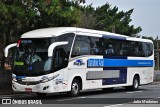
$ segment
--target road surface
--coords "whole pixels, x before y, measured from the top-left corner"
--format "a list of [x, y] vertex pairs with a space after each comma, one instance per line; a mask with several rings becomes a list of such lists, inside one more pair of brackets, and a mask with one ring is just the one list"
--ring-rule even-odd
[[[68, 94], [63, 93], [59, 94], [55, 94], [47, 95], [46, 97], [40, 98], [35, 94], [24, 94], [6, 95], [0, 95], [0, 99], [2, 100], [2, 99], [29, 100], [41, 100], [42, 104], [46, 104], [45, 107], [88, 107], [137, 107], [160, 107], [160, 84], [156, 84], [158, 85], [150, 85], [140, 86], [140, 89], [137, 91], [128, 91], [123, 88], [117, 88], [112, 91], [105, 91], [105, 92], [100, 89], [98, 90], [92, 90], [83, 92], [77, 97], [70, 97], [66, 95]], [[1, 107], [17, 107], [21, 105], [19, 105], [1, 105]], [[43, 107], [45, 105], [33, 105], [34, 107], [38, 107], [42, 106]], [[24, 105], [22, 106], [28, 107], [32, 106], [30, 105]]]

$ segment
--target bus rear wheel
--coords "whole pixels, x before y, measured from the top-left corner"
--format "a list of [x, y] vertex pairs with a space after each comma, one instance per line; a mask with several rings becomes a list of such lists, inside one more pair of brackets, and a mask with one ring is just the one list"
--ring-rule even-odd
[[69, 93], [70, 96], [74, 97], [79, 95], [80, 91], [80, 82], [76, 79], [74, 79], [71, 85], [71, 91]]
[[127, 88], [125, 89], [133, 90], [134, 91], [139, 89], [139, 79], [136, 75], [133, 80], [133, 82], [132, 86], [125, 87]]

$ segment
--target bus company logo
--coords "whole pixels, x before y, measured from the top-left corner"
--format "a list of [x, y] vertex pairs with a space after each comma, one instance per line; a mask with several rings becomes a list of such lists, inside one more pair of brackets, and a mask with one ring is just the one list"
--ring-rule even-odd
[[79, 59], [75, 61], [74, 64], [75, 65], [82, 66], [80, 65], [85, 65], [85, 64], [82, 59]]

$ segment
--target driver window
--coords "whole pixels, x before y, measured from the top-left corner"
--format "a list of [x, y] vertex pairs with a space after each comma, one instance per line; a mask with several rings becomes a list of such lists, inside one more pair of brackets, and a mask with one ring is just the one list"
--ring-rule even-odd
[[55, 48], [53, 54], [54, 52], [53, 61], [53, 69], [56, 71], [64, 68], [68, 66], [68, 62], [70, 51], [72, 45], [73, 39], [75, 34], [73, 33], [66, 33], [68, 34], [64, 34], [60, 36], [59, 35], [56, 41], [59, 42], [64, 41], [68, 41], [68, 44], [66, 45], [59, 46]]

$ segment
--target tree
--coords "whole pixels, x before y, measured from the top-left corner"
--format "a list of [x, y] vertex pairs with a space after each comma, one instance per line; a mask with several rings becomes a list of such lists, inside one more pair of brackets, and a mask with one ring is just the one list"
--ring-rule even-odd
[[[15, 0], [3, 0], [1, 1], [0, 2], [0, 21], [0, 28], [1, 44], [0, 44], [3, 50], [4, 48], [4, 47], [13, 42], [17, 41], [17, 39], [20, 35], [26, 31], [27, 31], [27, 28], [31, 28], [32, 22], [36, 20], [33, 19], [35, 19], [36, 13], [33, 8], [31, 8], [24, 3], [23, 1]], [[4, 61], [5, 59], [3, 55], [3, 58], [2, 65], [4, 65]]]
[[95, 11], [93, 7], [91, 6], [93, 5], [89, 5], [87, 6], [81, 7], [82, 14], [81, 14], [79, 23], [78, 23], [74, 26], [78, 27], [90, 29], [95, 29], [96, 25], [96, 22], [97, 20], [95, 16]]
[[151, 36], [142, 36], [143, 39], [148, 39], [154, 41], [153, 37]]
[[52, 27], [67, 26], [71, 26], [79, 21], [79, 18], [81, 14], [81, 12], [72, 1], [60, 0], [50, 0], [52, 1], [48, 4], [46, 4], [46, 3], [42, 1], [44, 0], [40, 0], [34, 3], [34, 7], [37, 8], [39, 15], [39, 22], [40, 27]]
[[141, 27], [139, 27], [135, 28], [134, 25], [130, 25], [128, 24], [132, 21], [131, 16], [131, 15], [133, 11], [133, 9], [130, 10], [126, 12], [122, 11], [118, 11], [118, 7], [114, 6], [112, 9], [111, 6], [109, 3], [106, 3], [106, 4], [102, 6], [97, 8], [95, 12], [96, 13], [97, 23], [96, 29], [99, 30], [109, 31], [110, 32], [115, 31], [115, 33], [121, 34], [129, 36], [133, 36], [135, 37], [137, 33], [138, 33], [142, 30]]
[[0, 15], [1, 13], [0, 20], [1, 20], [0, 25], [0, 30], [1, 28], [0, 34], [2, 38], [1, 37], [1, 41], [2, 39], [5, 46], [14, 41], [18, 38], [20, 34], [24, 33], [27, 29], [27, 28], [31, 28], [32, 27], [31, 23], [36, 20], [33, 19], [36, 17], [36, 12], [31, 8], [30, 8], [22, 2], [18, 0], [13, 0], [15, 1], [11, 0], [11, 1], [6, 0], [2, 0], [0, 3]]

